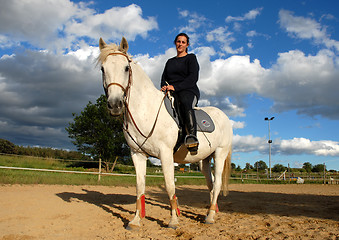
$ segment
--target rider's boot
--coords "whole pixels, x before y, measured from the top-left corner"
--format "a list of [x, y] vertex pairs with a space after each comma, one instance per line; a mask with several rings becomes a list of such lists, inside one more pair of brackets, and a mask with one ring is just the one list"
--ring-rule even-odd
[[196, 121], [195, 114], [193, 109], [186, 111], [186, 124], [187, 134], [185, 138], [185, 145], [187, 148], [191, 153], [192, 154], [196, 154], [198, 149], [199, 142], [197, 138], [197, 126]]

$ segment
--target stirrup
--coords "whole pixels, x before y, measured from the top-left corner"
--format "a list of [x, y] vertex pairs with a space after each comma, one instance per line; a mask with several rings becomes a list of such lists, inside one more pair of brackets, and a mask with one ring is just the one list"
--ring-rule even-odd
[[198, 146], [194, 146], [196, 147], [187, 148], [191, 155], [196, 155], [198, 152]]
[[197, 150], [199, 143], [199, 142], [196, 136], [192, 135], [187, 135], [185, 138], [185, 142], [184, 140], [185, 146], [189, 149], [197, 148], [195, 149]]

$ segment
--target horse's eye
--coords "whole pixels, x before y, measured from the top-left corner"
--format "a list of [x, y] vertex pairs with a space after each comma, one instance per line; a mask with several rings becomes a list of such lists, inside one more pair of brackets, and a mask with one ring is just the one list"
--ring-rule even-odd
[[101, 67], [101, 72], [104, 73], [104, 69], [105, 68]]
[[128, 72], [129, 70], [129, 66], [126, 66], [125, 71]]

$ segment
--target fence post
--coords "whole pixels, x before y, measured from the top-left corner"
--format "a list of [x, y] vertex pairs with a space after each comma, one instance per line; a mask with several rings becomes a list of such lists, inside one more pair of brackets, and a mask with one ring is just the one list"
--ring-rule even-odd
[[323, 166], [324, 164], [323, 178], [323, 183], [326, 184], [326, 166], [324, 162]]
[[101, 177], [101, 158], [99, 158], [99, 169], [98, 180], [100, 183]]

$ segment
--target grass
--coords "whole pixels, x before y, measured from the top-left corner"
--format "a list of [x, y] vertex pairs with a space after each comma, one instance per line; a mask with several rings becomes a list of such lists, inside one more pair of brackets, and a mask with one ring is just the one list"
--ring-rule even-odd
[[[74, 185], [94, 185], [117, 186], [136, 186], [136, 180], [135, 176], [120, 176], [102, 175], [100, 183], [98, 180], [98, 175], [93, 174], [61, 173], [23, 170], [5, 169], [0, 169], [0, 184], [51, 184]], [[82, 167], [70, 167], [72, 162], [62, 161], [54, 159], [22, 156], [16, 156], [0, 155], [0, 166], [17, 167], [43, 169], [63, 170], [89, 172], [98, 172], [98, 169], [85, 169]], [[183, 172], [185, 173], [179, 172], [175, 172], [176, 180], [176, 185], [205, 185], [206, 183], [200, 172]], [[151, 186], [160, 185], [164, 185], [164, 179], [159, 167], [152, 167], [147, 169], [146, 185]], [[266, 184], [282, 184], [291, 183], [295, 184], [295, 182], [272, 180], [265, 178], [258, 181], [255, 179], [241, 179], [230, 179], [230, 183], [236, 183], [253, 184], [257, 183]], [[135, 174], [135, 170], [133, 166], [129, 166], [117, 164], [114, 170], [114, 173]], [[322, 183], [322, 181], [305, 181], [305, 183]], [[201, 178], [186, 178], [183, 176], [196, 176]], [[162, 177], [153, 177], [148, 175], [156, 175]]]
[[[136, 186], [136, 180], [135, 176], [121, 176], [101, 175], [101, 179], [99, 183], [98, 179], [98, 175], [90, 174], [64, 173], [46, 172], [25, 170], [5, 169], [0, 169], [0, 183], [5, 184], [54, 184], [77, 185], [96, 185], [119, 186]], [[53, 159], [22, 156], [16, 156], [0, 155], [0, 166], [16, 167], [42, 169], [64, 170], [79, 171], [91, 171], [98, 172], [98, 169], [85, 169], [81, 167], [70, 167], [70, 162], [61, 161]], [[176, 185], [184, 185], [188, 184], [197, 185], [205, 184], [205, 178], [181, 178], [178, 176], [204, 176], [200, 173], [183, 173], [177, 172]], [[160, 170], [160, 167], [156, 168], [147, 168], [147, 175], [155, 175], [160, 177], [146, 176], [146, 185], [151, 186], [164, 184], [163, 174], [155, 170]], [[118, 163], [114, 169], [114, 173], [135, 174], [135, 170], [133, 166], [129, 166], [119, 164]]]
[[98, 181], [98, 175], [67, 173], [41, 172], [22, 170], [14, 170], [0, 169], [0, 183], [5, 184], [46, 184], [69, 185], [94, 185], [117, 186], [124, 186], [135, 185], [135, 176], [101, 176], [101, 182]]
[[[0, 184], [48, 184], [71, 185], [93, 185], [116, 186], [136, 186], [136, 176], [120, 176], [102, 175], [99, 183], [97, 175], [69, 173], [40, 172], [35, 171], [21, 170], [16, 170], [0, 169]], [[205, 178], [176, 178], [176, 185], [205, 185]], [[158, 186], [164, 184], [164, 177], [146, 177], [146, 186]]]

